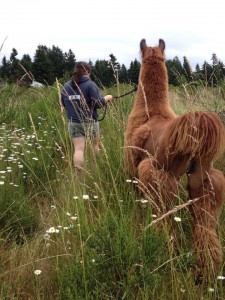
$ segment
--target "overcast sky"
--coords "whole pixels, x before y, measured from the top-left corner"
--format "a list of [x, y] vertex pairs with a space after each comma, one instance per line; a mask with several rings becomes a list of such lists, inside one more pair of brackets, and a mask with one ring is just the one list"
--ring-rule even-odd
[[198, 62], [201, 67], [205, 60], [211, 64], [212, 53], [216, 53], [218, 58], [225, 63], [225, 16], [223, 0], [194, 0], [139, 0], [135, 1], [115, 0], [35, 0], [1, 0], [0, 29], [0, 47], [5, 39], [0, 55], [0, 63], [4, 55], [8, 58], [13, 48], [17, 49], [19, 59], [24, 54], [29, 54], [32, 60], [38, 45], [45, 45], [50, 48], [54, 45], [59, 47], [64, 53], [70, 49], [74, 52], [77, 61], [90, 59], [94, 62], [98, 59], [109, 59], [109, 54], [114, 54], [120, 64], [124, 64], [128, 67], [135, 58], [139, 60], [139, 44], [141, 39], [145, 38], [149, 47], [158, 44], [159, 37], [165, 40], [166, 46], [166, 56], [168, 60], [178, 56], [183, 63], [183, 55], [187, 57], [193, 69]]

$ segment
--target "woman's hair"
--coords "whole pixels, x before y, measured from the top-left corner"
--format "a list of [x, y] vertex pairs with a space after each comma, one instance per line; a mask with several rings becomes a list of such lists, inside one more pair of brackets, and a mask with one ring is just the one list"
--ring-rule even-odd
[[72, 80], [75, 84], [75, 85], [79, 84], [80, 81], [83, 76], [86, 75], [91, 72], [91, 70], [90, 66], [87, 62], [81, 61], [79, 62], [77, 62], [74, 69], [72, 76]]

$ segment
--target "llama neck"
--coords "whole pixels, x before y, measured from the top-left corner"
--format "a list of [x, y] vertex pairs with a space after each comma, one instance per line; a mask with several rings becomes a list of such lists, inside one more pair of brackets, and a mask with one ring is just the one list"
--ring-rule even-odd
[[166, 68], [160, 65], [153, 65], [150, 70], [146, 69], [142, 67], [140, 74], [138, 88], [133, 108], [129, 116], [128, 122], [128, 126], [126, 132], [126, 136], [127, 140], [131, 139], [133, 135], [135, 129], [139, 127], [147, 122], [156, 115], [160, 116], [168, 121], [174, 119], [176, 116], [169, 104], [168, 89], [168, 80]]
[[168, 81], [167, 72], [166, 68], [164, 64], [160, 65], [157, 64], [152, 66], [150, 70], [144, 67], [141, 70], [139, 82], [137, 95], [135, 105], [138, 109], [139, 114], [143, 114], [153, 115], [158, 114], [167, 116], [168, 113], [171, 114], [171, 109], [169, 104], [168, 89]]

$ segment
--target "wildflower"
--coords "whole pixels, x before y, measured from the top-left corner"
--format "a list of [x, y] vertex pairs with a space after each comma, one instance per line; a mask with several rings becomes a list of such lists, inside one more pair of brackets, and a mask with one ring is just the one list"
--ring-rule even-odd
[[39, 275], [43, 272], [40, 270], [35, 270], [34, 273], [35, 275]]
[[133, 180], [134, 185], [135, 184], [138, 184], [138, 181], [137, 180]]
[[4, 185], [4, 181], [0, 181], [0, 185]]
[[157, 215], [153, 214], [152, 217], [153, 218], [157, 218]]
[[89, 199], [89, 195], [83, 195], [83, 199], [88, 200]]
[[209, 286], [208, 291], [209, 292], [213, 293], [214, 292], [214, 288], [210, 288]]
[[45, 232], [48, 233], [57, 233], [60, 231], [57, 229], [54, 228], [56, 227], [51, 227]]
[[68, 211], [67, 214], [66, 212], [67, 216], [71, 216], [71, 215]]
[[181, 222], [181, 218], [179, 217], [174, 217], [174, 220], [177, 222]]
[[73, 199], [77, 200], [78, 198], [78, 196], [73, 196]]
[[50, 238], [50, 236], [47, 232], [45, 235], [44, 233], [44, 238], [45, 240], [49, 240]]
[[225, 278], [225, 276], [217, 276], [217, 279], [220, 280], [224, 280]]
[[133, 181], [129, 179], [127, 179], [127, 180], [125, 181], [129, 183]]
[[97, 199], [98, 197], [99, 196], [94, 196], [94, 199]]
[[140, 202], [143, 204], [147, 203], [149, 201], [145, 199], [141, 199]]
[[71, 216], [72, 221], [73, 220], [75, 220], [79, 217], [75, 216]]
[[38, 158], [37, 157], [33, 157], [32, 159], [38, 161]]
[[56, 206], [55, 205], [51, 205], [52, 210], [53, 209], [56, 209]]

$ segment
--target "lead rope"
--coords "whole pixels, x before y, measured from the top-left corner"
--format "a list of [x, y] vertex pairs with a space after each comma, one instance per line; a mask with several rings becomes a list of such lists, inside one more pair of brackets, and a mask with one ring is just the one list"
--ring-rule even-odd
[[[137, 86], [136, 84], [132, 84], [135, 85], [135, 88], [132, 90], [126, 93], [119, 96], [113, 96], [113, 99], [118, 99], [126, 96], [136, 91], [137, 91]], [[105, 117], [107, 109], [107, 103], [104, 107], [103, 114], [102, 112], [102, 116], [99, 120], [98, 118], [98, 121], [102, 121]]]

